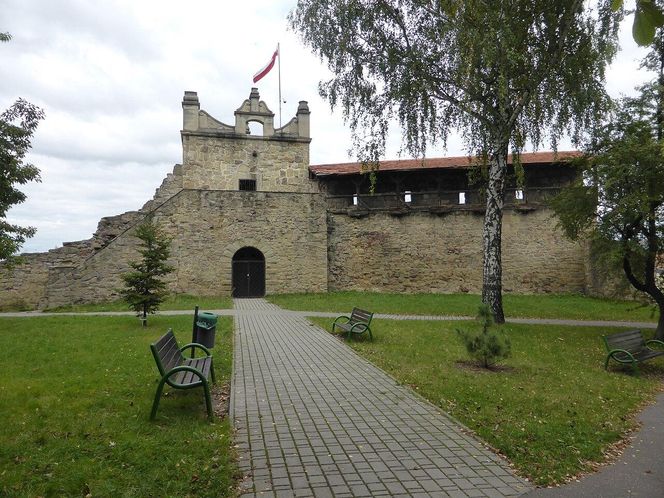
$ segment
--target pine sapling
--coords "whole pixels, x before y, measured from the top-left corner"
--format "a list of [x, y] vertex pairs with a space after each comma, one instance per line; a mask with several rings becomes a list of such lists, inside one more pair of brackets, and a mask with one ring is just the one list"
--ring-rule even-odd
[[510, 356], [511, 352], [511, 344], [509, 338], [502, 334], [494, 330], [490, 330], [494, 323], [493, 314], [489, 306], [483, 305], [479, 307], [477, 318], [482, 327], [482, 331], [467, 331], [456, 329], [458, 335], [465, 346], [468, 353], [479, 362], [482, 367], [488, 369], [497, 362]]
[[139, 261], [129, 263], [133, 271], [123, 274], [122, 278], [126, 287], [120, 291], [121, 296], [138, 315], [143, 322], [143, 326], [147, 326], [147, 314], [155, 313], [167, 295], [166, 284], [161, 278], [175, 269], [166, 263], [170, 255], [170, 241], [152, 220], [148, 219], [136, 228], [136, 235], [141, 241], [139, 252], [143, 258]]

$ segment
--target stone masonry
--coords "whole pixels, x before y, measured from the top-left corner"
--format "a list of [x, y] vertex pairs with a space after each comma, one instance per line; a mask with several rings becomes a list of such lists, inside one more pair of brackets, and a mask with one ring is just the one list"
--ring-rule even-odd
[[[186, 92], [183, 102], [184, 118], [184, 129], [182, 133], [184, 173], [183, 188], [236, 190], [240, 179], [256, 180], [257, 190], [279, 192], [318, 192], [317, 185], [309, 179], [308, 171], [309, 161], [309, 111], [306, 102], [300, 102], [296, 117], [275, 133], [273, 123], [273, 114], [259, 98], [257, 90], [253, 89], [250, 96], [236, 112], [236, 125], [232, 126], [219, 122], [200, 109], [197, 96], [192, 92]], [[247, 126], [249, 122], [263, 123], [263, 136], [249, 135]]]
[[[229, 295], [237, 288], [233, 271], [234, 257], [248, 248], [264, 257], [264, 285], [267, 294], [290, 292], [324, 292], [328, 290], [366, 290], [392, 292], [480, 292], [482, 277], [482, 210], [477, 192], [467, 191], [468, 205], [458, 206], [445, 200], [444, 209], [373, 209], [361, 214], [356, 208], [338, 208], [360, 187], [343, 176], [318, 177], [309, 163], [309, 108], [305, 101], [299, 103], [295, 116], [284, 126], [275, 130], [273, 114], [254, 89], [236, 111], [234, 124], [223, 124], [201, 109], [197, 93], [186, 91], [183, 99], [182, 164], [176, 164], [151, 199], [138, 210], [102, 219], [96, 232], [90, 240], [69, 243], [43, 254], [25, 254], [24, 263], [10, 269], [0, 264], [0, 308], [40, 308], [113, 299], [122, 285], [120, 276], [138, 256], [134, 228], [149, 215], [173, 238], [171, 264], [177, 269], [167, 278], [171, 292], [205, 295]], [[527, 293], [550, 292], [586, 292], [594, 290], [593, 270], [585, 245], [566, 242], [545, 203], [537, 202], [523, 208], [505, 210], [503, 230], [504, 291]], [[466, 190], [467, 170], [441, 168], [407, 173], [426, 189], [433, 185]], [[532, 170], [533, 181], [546, 189], [569, 180], [569, 172], [550, 162]], [[407, 177], [388, 172], [378, 186], [403, 185]], [[251, 134], [249, 124], [262, 124], [262, 134]], [[414, 205], [432, 194], [413, 193]], [[329, 188], [329, 181], [336, 182], [333, 193]]]
[[[440, 292], [444, 293], [481, 292], [482, 276], [482, 230], [483, 216], [466, 211], [459, 211], [441, 215], [414, 213], [404, 217], [378, 213], [357, 219], [341, 214], [329, 214], [329, 290], [368, 290], [394, 292]], [[584, 245], [565, 240], [549, 210], [540, 210], [525, 214], [510, 210], [504, 212], [503, 245], [504, 291], [518, 293], [583, 292], [585, 287]]]
[[[170, 264], [176, 269], [168, 278], [171, 291], [201, 295], [228, 295], [231, 291], [231, 267], [233, 254], [242, 247], [251, 246], [263, 251], [266, 261], [266, 289], [267, 293], [284, 292], [324, 292], [327, 288], [326, 227], [324, 200], [319, 194], [293, 193], [278, 194], [267, 192], [239, 192], [184, 189], [153, 213], [154, 220], [172, 240]], [[83, 264], [50, 283], [48, 296], [42, 306], [52, 307], [86, 300], [97, 301], [108, 299], [122, 284], [120, 275], [129, 270], [128, 262], [137, 259], [137, 240], [127, 233], [93, 255]]]

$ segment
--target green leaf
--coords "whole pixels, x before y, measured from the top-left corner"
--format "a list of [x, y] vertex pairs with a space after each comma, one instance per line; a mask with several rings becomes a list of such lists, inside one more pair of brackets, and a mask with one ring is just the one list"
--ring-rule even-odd
[[650, 18], [645, 14], [643, 10], [638, 9], [635, 13], [634, 21], [632, 31], [634, 39], [639, 46], [645, 46], [649, 44], [653, 41], [656, 29], [654, 24]]
[[640, 3], [641, 7], [650, 20], [654, 23], [655, 27], [660, 27], [664, 25], [664, 14], [661, 8], [657, 6], [654, 2], [643, 0]]
[[623, 4], [623, 0], [612, 0], [611, 3], [611, 8], [614, 12], [619, 10], [622, 6]]
[[646, 0], [642, 0], [638, 2], [633, 25], [633, 38], [641, 47], [652, 43], [655, 35], [656, 29], [664, 25], [664, 14], [660, 8], [652, 2]]

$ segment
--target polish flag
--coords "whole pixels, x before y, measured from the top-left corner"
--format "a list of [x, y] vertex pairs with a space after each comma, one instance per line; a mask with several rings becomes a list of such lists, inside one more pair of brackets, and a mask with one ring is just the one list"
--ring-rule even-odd
[[253, 76], [253, 83], [256, 83], [270, 72], [270, 71], [274, 66], [276, 59], [279, 55], [279, 48], [277, 47], [271, 58], [269, 62]]

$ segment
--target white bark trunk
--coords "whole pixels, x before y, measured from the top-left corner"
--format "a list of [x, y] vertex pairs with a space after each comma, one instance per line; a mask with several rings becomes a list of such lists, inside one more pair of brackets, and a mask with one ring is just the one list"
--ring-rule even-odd
[[482, 302], [490, 307], [496, 323], [505, 323], [502, 301], [502, 258], [501, 254], [502, 224], [506, 163], [506, 148], [500, 147], [492, 156], [489, 166], [489, 175], [487, 189], [486, 208], [483, 232], [484, 255], [483, 272]]

